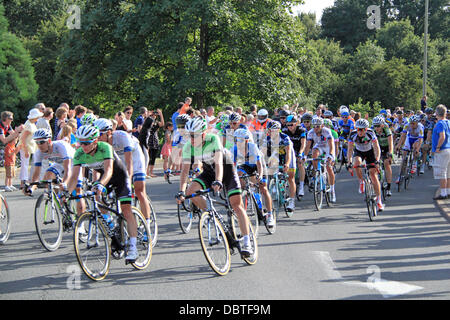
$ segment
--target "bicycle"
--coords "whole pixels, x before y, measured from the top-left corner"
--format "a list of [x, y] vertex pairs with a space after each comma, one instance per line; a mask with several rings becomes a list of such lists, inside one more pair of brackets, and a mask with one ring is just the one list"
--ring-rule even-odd
[[314, 204], [318, 212], [322, 209], [323, 201], [324, 196], [328, 207], [332, 206], [331, 205], [331, 188], [328, 181], [328, 175], [326, 169], [325, 159], [322, 155], [317, 158], [309, 158], [305, 160], [308, 162], [317, 161], [317, 169], [315, 169], [314, 174], [311, 180], [312, 180], [314, 199]]
[[[116, 210], [97, 201], [95, 192], [89, 191], [84, 194], [74, 197], [79, 199], [84, 198], [88, 198], [92, 200], [93, 208], [80, 216], [76, 223], [74, 235], [74, 246], [78, 262], [84, 273], [91, 279], [95, 281], [100, 281], [104, 279], [109, 272], [111, 258], [118, 260], [127, 255], [127, 244], [129, 240], [126, 220], [121, 210], [118, 199], [115, 199], [115, 205], [118, 209]], [[126, 261], [126, 265], [130, 263], [136, 270], [142, 270], [148, 267], [150, 263], [152, 255], [152, 246], [149, 226], [142, 214], [136, 207], [132, 207], [132, 211], [137, 223], [137, 239], [136, 243], [140, 257], [133, 261]], [[105, 212], [112, 213], [111, 220], [107, 221], [108, 214], [101, 212]], [[80, 235], [84, 235], [87, 241], [82, 241]]]
[[[236, 216], [230, 207], [228, 201], [222, 203], [211, 198], [209, 194], [213, 190], [209, 188], [205, 190], [200, 190], [193, 194], [185, 197], [187, 200], [198, 196], [205, 195], [209, 209], [201, 214], [199, 225], [199, 236], [201, 243], [202, 250], [208, 263], [215, 273], [222, 276], [226, 275], [229, 271], [231, 266], [231, 255], [236, 254], [236, 248], [241, 257], [247, 264], [252, 265], [257, 262], [258, 254], [258, 250], [257, 241], [251, 223], [249, 223], [249, 236], [253, 251], [251, 255], [244, 254], [240, 247], [241, 237]], [[215, 202], [225, 207], [229, 221], [227, 223], [224, 218], [214, 207], [213, 202]]]
[[[401, 190], [401, 185], [404, 184], [404, 189], [406, 190], [409, 184], [409, 183], [413, 176], [413, 174], [411, 174], [413, 163], [413, 154], [411, 151], [407, 151], [406, 155], [403, 159], [401, 164], [401, 168], [398, 186], [398, 192], [402, 191]], [[401, 173], [404, 172], [403, 174]]]
[[[182, 232], [186, 234], [190, 232], [192, 225], [194, 217], [200, 218], [201, 211], [189, 200], [185, 200], [180, 204], [177, 205], [177, 212], [179, 224]], [[193, 179], [200, 171], [198, 168], [197, 169], [189, 171], [188, 180], [188, 186], [190, 185]]]
[[382, 197], [383, 201], [386, 201], [387, 197], [387, 183], [385, 174], [384, 161], [381, 161], [381, 164], [379, 168], [379, 178], [381, 190]]
[[73, 197], [68, 198], [66, 202], [62, 203], [54, 185], [62, 182], [62, 178], [58, 177], [56, 179], [48, 180], [44, 180], [37, 182], [30, 183], [24, 185], [27, 189], [31, 186], [36, 186], [39, 188], [47, 188], [38, 198], [35, 205], [34, 216], [35, 226], [38, 237], [43, 247], [50, 252], [57, 250], [62, 242], [63, 232], [70, 232], [74, 227], [77, 218], [75, 201], [74, 203], [75, 198]]
[[239, 178], [244, 180], [245, 184], [245, 187], [242, 191], [242, 196], [245, 210], [251, 221], [253, 220], [253, 230], [256, 237], [258, 237], [259, 227], [261, 221], [263, 222], [269, 234], [275, 233], [276, 229], [276, 218], [273, 214], [274, 220], [274, 225], [271, 227], [268, 226], [267, 221], [265, 214], [266, 211], [263, 205], [262, 198], [264, 197], [260, 194], [258, 185], [250, 181], [250, 178], [256, 176], [256, 172], [250, 175], [248, 174], [244, 174]]
[[342, 138], [340, 138], [339, 141], [339, 153], [337, 158], [340, 164], [338, 167], [336, 164], [336, 173], [339, 173], [341, 170], [343, 166], [347, 164], [347, 157], [348, 143], [346, 139]]
[[[378, 214], [377, 197], [370, 177], [369, 170], [368, 166], [365, 164], [361, 164], [363, 165], [355, 166], [352, 168], [359, 168], [364, 169], [363, 173], [364, 189], [365, 200], [370, 221], [374, 221]], [[351, 172], [352, 174], [353, 176], [353, 172]]]
[[279, 212], [281, 207], [283, 207], [286, 215], [289, 219], [294, 213], [287, 210], [287, 200], [289, 197], [289, 185], [287, 181], [288, 177], [287, 173], [282, 172], [284, 166], [279, 166], [278, 172], [274, 173], [270, 179], [269, 186], [269, 192], [271, 196], [272, 200], [273, 207], [274, 219], [278, 218]]
[[5, 244], [9, 238], [11, 231], [11, 221], [10, 216], [9, 207], [5, 198], [1, 193], [0, 195], [0, 244]]

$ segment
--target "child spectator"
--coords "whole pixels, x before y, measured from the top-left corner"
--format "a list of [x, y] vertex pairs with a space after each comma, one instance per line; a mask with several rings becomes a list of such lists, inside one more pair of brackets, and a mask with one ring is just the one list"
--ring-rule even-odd
[[19, 151], [21, 147], [16, 147], [17, 142], [18, 140], [18, 136], [10, 142], [5, 146], [4, 154], [5, 176], [5, 192], [12, 192], [18, 190], [13, 185], [13, 179], [15, 176], [15, 171], [16, 155]]

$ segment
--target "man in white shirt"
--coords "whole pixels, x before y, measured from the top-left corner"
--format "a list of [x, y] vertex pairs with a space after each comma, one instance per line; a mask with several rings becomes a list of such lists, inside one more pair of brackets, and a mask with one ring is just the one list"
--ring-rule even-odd
[[214, 128], [215, 124], [217, 120], [217, 119], [214, 115], [214, 107], [211, 106], [207, 108], [207, 114], [205, 118], [206, 118], [207, 124], [207, 129], [209, 130], [213, 128]]

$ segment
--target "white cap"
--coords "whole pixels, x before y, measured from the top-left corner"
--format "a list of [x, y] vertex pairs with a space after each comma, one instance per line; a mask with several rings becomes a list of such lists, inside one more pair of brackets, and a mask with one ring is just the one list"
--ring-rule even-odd
[[43, 113], [38, 110], [39, 109], [33, 108], [35, 109], [31, 109], [27, 118], [30, 119], [34, 119], [39, 118], [43, 116]]
[[257, 115], [260, 116], [266, 116], [268, 115], [268, 111], [265, 109], [261, 109], [259, 110]]

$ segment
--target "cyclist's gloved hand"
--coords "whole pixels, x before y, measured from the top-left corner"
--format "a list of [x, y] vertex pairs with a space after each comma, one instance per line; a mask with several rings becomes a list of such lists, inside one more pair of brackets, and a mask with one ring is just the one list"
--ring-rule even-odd
[[223, 188], [223, 184], [219, 181], [215, 180], [217, 181], [213, 181], [211, 185], [215, 192], [217, 193]]

